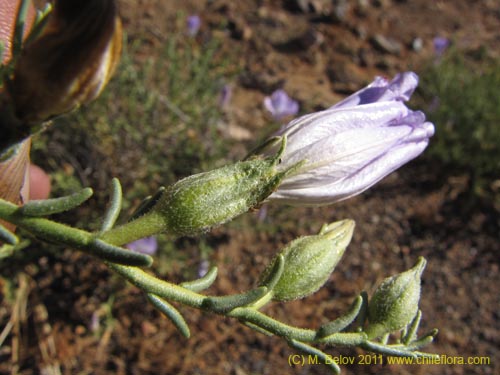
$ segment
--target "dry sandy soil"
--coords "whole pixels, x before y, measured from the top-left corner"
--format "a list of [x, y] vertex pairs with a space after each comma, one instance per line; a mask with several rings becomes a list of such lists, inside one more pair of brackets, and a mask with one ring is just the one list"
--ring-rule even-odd
[[[229, 228], [216, 230], [205, 240], [216, 249], [209, 261], [218, 266], [221, 274], [209, 293], [230, 294], [251, 288], [276, 249], [299, 234], [310, 234], [319, 229], [322, 223], [344, 218], [356, 219], [357, 227], [353, 241], [330, 281], [316, 294], [304, 300], [265, 307], [269, 314], [299, 326], [315, 327], [339, 315], [361, 290], [371, 291], [383, 278], [411, 267], [419, 255], [427, 258], [428, 266], [424, 273], [421, 306], [423, 313], [422, 332], [436, 327], [441, 330], [435, 342], [426, 350], [450, 356], [488, 356], [492, 364], [480, 366], [445, 365], [435, 366], [343, 366], [343, 374], [496, 374], [500, 372], [500, 325], [498, 213], [489, 207], [465, 208], [463, 176], [444, 176], [441, 170], [424, 159], [411, 163], [363, 195], [331, 207], [300, 209], [270, 207], [264, 223], [277, 228], [281, 219], [289, 223], [275, 232], [242, 231], [243, 225], [260, 226], [257, 215], [248, 215]], [[202, 16], [202, 37], [216, 33], [223, 41], [223, 48], [236, 50], [244, 70], [233, 83], [234, 94], [226, 115], [228, 127], [244, 140], [248, 132], [261, 131], [270, 121], [262, 107], [262, 98], [280, 86], [290, 94], [309, 110], [324, 108], [370, 81], [376, 75], [391, 76], [399, 71], [418, 70], [432, 55], [432, 39], [437, 35], [451, 38], [463, 48], [486, 46], [491, 54], [499, 54], [500, 12], [497, 1], [361, 0], [357, 1], [183, 0], [121, 0], [121, 11], [130, 39], [147, 36], [150, 48], [157, 48], [172, 30], [176, 11]], [[282, 340], [258, 334], [232, 320], [182, 308], [192, 331], [191, 339], [185, 340], [167, 320], [146, 303], [143, 295], [108, 272], [105, 266], [88, 257], [68, 252], [57, 258], [44, 258], [35, 266], [25, 266], [25, 276], [16, 278], [20, 286], [15, 312], [26, 312], [0, 349], [0, 373], [55, 374], [59, 368], [63, 374], [325, 374], [327, 369], [318, 365], [289, 367], [288, 356], [294, 353]], [[0, 308], [0, 328], [5, 326], [13, 310], [4, 300]], [[168, 277], [175, 281], [181, 281], [184, 270], [173, 267]], [[96, 333], [91, 331], [91, 321], [96, 312], [103, 329]], [[333, 355], [356, 355], [364, 352], [329, 348]], [[194, 251], [185, 267], [197, 268], [199, 255]], [[110, 313], [104, 306], [113, 293], [115, 297]]]

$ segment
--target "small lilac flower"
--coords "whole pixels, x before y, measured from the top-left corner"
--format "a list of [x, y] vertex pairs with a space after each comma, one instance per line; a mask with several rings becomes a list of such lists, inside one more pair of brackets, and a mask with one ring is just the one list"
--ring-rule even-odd
[[187, 34], [192, 37], [196, 36], [201, 26], [201, 18], [197, 15], [192, 15], [187, 18]]
[[[422, 112], [409, 110], [403, 102], [408, 100], [418, 84], [418, 76], [411, 72], [396, 75], [392, 82], [378, 76], [372, 84], [324, 111], [306, 115], [294, 120], [280, 129], [274, 136], [287, 136], [287, 143], [279, 169], [295, 168], [283, 181], [277, 190], [267, 200], [303, 205], [315, 205], [330, 204], [356, 195], [367, 189], [392, 172], [420, 154], [426, 147], [430, 137], [435, 133], [433, 124], [425, 121], [425, 116]], [[275, 150], [276, 146], [265, 152], [271, 155]]]
[[94, 311], [92, 314], [91, 319], [89, 323], [89, 327], [90, 331], [94, 333], [98, 331], [100, 327], [100, 320], [99, 313], [98, 311]]
[[231, 99], [232, 95], [232, 87], [227, 84], [222, 87], [222, 88], [219, 95], [219, 105], [221, 108], [225, 108], [229, 103]]
[[126, 245], [126, 249], [127, 248], [135, 252], [144, 254], [149, 255], [154, 255], [157, 251], [158, 246], [157, 239], [153, 236], [149, 236], [151, 237], [146, 237], [132, 242]]
[[198, 275], [200, 278], [206, 275], [209, 269], [210, 264], [208, 260], [205, 259], [201, 261], [198, 268]]
[[280, 89], [275, 91], [269, 96], [265, 97], [264, 101], [264, 105], [266, 109], [270, 112], [274, 119], [278, 121], [288, 116], [293, 116], [297, 114], [299, 110], [299, 106], [298, 102], [290, 98], [284, 90]]
[[450, 40], [444, 37], [435, 37], [433, 40], [434, 51], [437, 56], [439, 56], [443, 55], [445, 51], [446, 51], [450, 44]]

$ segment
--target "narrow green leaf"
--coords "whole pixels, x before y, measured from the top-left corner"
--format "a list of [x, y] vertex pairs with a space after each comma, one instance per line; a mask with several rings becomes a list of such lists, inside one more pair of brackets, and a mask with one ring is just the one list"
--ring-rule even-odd
[[113, 227], [117, 220], [121, 210], [122, 202], [122, 190], [120, 182], [117, 178], [112, 178], [112, 193], [110, 202], [110, 206], [107, 211], [105, 215], [101, 229], [102, 233], [103, 232], [107, 231]]
[[10, 245], [16, 245], [19, 243], [19, 239], [16, 235], [1, 224], [0, 225], [0, 241], [2, 241]]
[[204, 290], [210, 287], [216, 279], [218, 270], [217, 267], [212, 267], [203, 277], [192, 281], [182, 283], [179, 285], [185, 288], [194, 292], [199, 292]]
[[357, 327], [358, 330], [363, 330], [365, 323], [367, 319], [368, 311], [368, 295], [366, 291], [363, 291], [359, 294], [363, 301], [357, 316], [354, 323]]
[[266, 279], [263, 286], [266, 286], [271, 292], [280, 279], [282, 275], [284, 270], [284, 266], [285, 262], [283, 254], [279, 254], [275, 259], [272, 270], [271, 271], [269, 275], [267, 275]]
[[48, 16], [51, 12], [53, 8], [52, 4], [48, 3], [42, 10], [37, 10], [36, 14], [35, 21], [28, 35], [25, 40], [25, 43], [28, 44], [34, 40], [38, 37], [45, 26], [48, 20]]
[[251, 304], [252, 302], [256, 301], [264, 296], [269, 290], [265, 287], [260, 287], [250, 291], [246, 293], [234, 295], [218, 297], [208, 297], [204, 299], [202, 306], [204, 309], [218, 313], [224, 313], [232, 310], [235, 308]]
[[24, 31], [26, 20], [27, 14], [31, 0], [21, 0], [15, 22], [13, 39], [12, 42], [12, 56], [15, 60], [20, 53], [22, 48]]
[[336, 374], [340, 374], [341, 371], [339, 366], [333, 361], [331, 357], [322, 351], [318, 349], [299, 341], [293, 339], [288, 341], [288, 345], [293, 348], [312, 356], [316, 357], [319, 361], [328, 367]]
[[85, 188], [80, 191], [65, 197], [42, 200], [33, 200], [28, 202], [19, 208], [17, 211], [20, 215], [35, 217], [46, 216], [70, 210], [77, 207], [87, 200], [92, 196], [93, 192], [91, 188]]
[[[107, 261], [119, 264], [133, 266], [143, 266], [150, 267], [154, 260], [148, 255], [141, 254], [112, 245], [98, 239], [96, 239], [88, 243], [88, 252]], [[87, 249], [82, 248], [85, 252]]]
[[412, 350], [412, 351], [420, 349], [434, 341], [434, 339], [438, 333], [438, 329], [434, 329], [424, 335], [420, 338], [409, 343], [406, 347], [408, 350]]
[[0, 245], [0, 260], [11, 256], [15, 253], [22, 250], [28, 246], [31, 242], [28, 240], [22, 240], [16, 245], [12, 245], [8, 244]]
[[317, 334], [318, 339], [325, 337], [343, 330], [348, 326], [355, 320], [359, 313], [363, 304], [363, 296], [358, 296], [353, 303], [347, 312], [342, 316], [320, 327]]
[[367, 339], [367, 335], [362, 332], [351, 332], [353, 333], [345, 332], [337, 332], [339, 333], [334, 333], [327, 336], [323, 338], [314, 340], [318, 343], [325, 344], [329, 346], [333, 346], [338, 347], [338, 346], [349, 347], [356, 347], [362, 345]]
[[416, 335], [419, 325], [421, 320], [422, 314], [421, 310], [418, 310], [417, 313], [410, 324], [407, 328], [407, 329], [401, 340], [402, 343], [406, 345], [415, 340], [417, 336]]
[[253, 330], [267, 336], [273, 336], [275, 335], [271, 332], [255, 324], [249, 322], [243, 321], [242, 323]]
[[371, 351], [377, 353], [389, 356], [409, 357], [413, 358], [417, 358], [418, 356], [417, 354], [407, 349], [403, 346], [399, 345], [395, 346], [376, 343], [372, 341], [367, 340], [360, 345], [363, 349]]
[[176, 327], [185, 338], [190, 338], [190, 331], [188, 326], [185, 320], [179, 311], [165, 300], [149, 292], [147, 295], [148, 300], [153, 304], [153, 306], [166, 316]]

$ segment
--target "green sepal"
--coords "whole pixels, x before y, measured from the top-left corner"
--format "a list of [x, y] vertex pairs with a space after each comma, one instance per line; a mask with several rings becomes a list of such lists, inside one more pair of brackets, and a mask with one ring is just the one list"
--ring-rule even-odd
[[185, 288], [194, 292], [199, 292], [204, 290], [210, 287], [216, 279], [218, 271], [217, 267], [212, 267], [204, 276], [198, 279], [191, 281], [181, 283], [180, 286]]
[[152, 293], [148, 293], [147, 296], [148, 300], [152, 303], [152, 305], [167, 317], [176, 327], [182, 335], [186, 338], [190, 338], [190, 331], [188, 326], [185, 320], [179, 311], [168, 302]]
[[420, 296], [421, 286], [421, 276], [426, 264], [426, 260], [422, 257], [420, 257], [414, 267], [406, 271], [391, 277], [386, 278], [379, 286], [372, 296], [368, 306], [368, 317], [369, 323], [365, 330], [370, 339], [383, 336], [383, 335], [403, 329], [412, 322], [417, 313]]
[[317, 338], [320, 339], [333, 334], [339, 332], [343, 330], [347, 327], [355, 320], [359, 313], [362, 307], [364, 301], [362, 296], [358, 296], [354, 301], [347, 312], [342, 316], [338, 318], [333, 321], [323, 325], [319, 328], [317, 334]]
[[143, 215], [147, 213], [158, 201], [164, 192], [165, 191], [165, 187], [160, 187], [156, 193], [154, 195], [146, 197], [132, 214], [129, 220], [130, 221], [134, 220]]
[[246, 306], [258, 300], [268, 293], [268, 289], [265, 287], [259, 287], [248, 292], [241, 294], [227, 296], [217, 297], [209, 297], [205, 298], [202, 304], [202, 308], [211, 311], [218, 313], [225, 313], [230, 311], [238, 307]]
[[87, 200], [92, 196], [93, 192], [92, 188], [85, 188], [77, 192], [66, 197], [42, 200], [33, 200], [26, 203], [22, 206], [18, 208], [17, 213], [23, 216], [38, 217], [46, 216], [67, 211], [76, 208]]
[[259, 145], [252, 150], [247, 154], [243, 160], [247, 160], [269, 149], [270, 148], [274, 147], [278, 144], [283, 142], [283, 138], [285, 138], [285, 143], [286, 141], [286, 137], [275, 136], [269, 138], [263, 143]]
[[[314, 293], [326, 283], [345, 251], [351, 239], [355, 223], [351, 220], [343, 220], [324, 226], [319, 235], [301, 237], [292, 241], [279, 252], [284, 261], [284, 267], [278, 281], [273, 285], [272, 294], [273, 300], [282, 302], [306, 297]], [[273, 277], [269, 277], [275, 269], [276, 256], [261, 275], [260, 285], [266, 285]]]
[[283, 137], [281, 149], [274, 156], [266, 158], [255, 158], [222, 167], [211, 171], [189, 176], [168, 187], [156, 204], [148, 213], [160, 215], [164, 222], [165, 231], [177, 236], [193, 236], [207, 231], [214, 227], [222, 224], [262, 204], [266, 198], [276, 190], [284, 177], [290, 173], [290, 169], [279, 171], [277, 167], [287, 141]]

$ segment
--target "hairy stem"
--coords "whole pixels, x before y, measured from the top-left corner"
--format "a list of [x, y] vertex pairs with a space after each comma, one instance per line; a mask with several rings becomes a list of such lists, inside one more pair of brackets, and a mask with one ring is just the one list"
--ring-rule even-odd
[[138, 239], [161, 233], [165, 233], [166, 228], [164, 219], [157, 212], [150, 212], [127, 223], [109, 230], [99, 235], [99, 239], [113, 245], [120, 246], [129, 243]]

